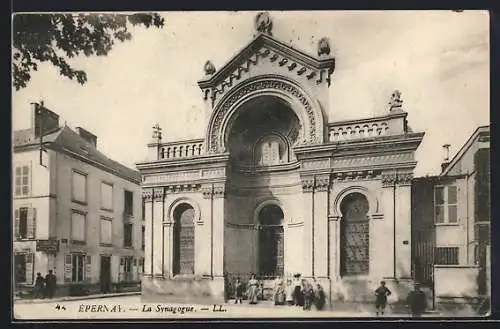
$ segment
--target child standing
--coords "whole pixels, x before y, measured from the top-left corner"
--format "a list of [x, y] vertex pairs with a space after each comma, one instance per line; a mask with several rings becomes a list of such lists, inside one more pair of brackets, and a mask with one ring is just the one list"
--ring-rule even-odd
[[242, 304], [243, 294], [243, 284], [238, 277], [235, 282], [234, 288], [235, 290], [235, 304], [239, 303]]
[[384, 285], [386, 285], [385, 281], [381, 281], [379, 286], [375, 291], [376, 299], [375, 303], [376, 311], [376, 316], [383, 315], [386, 307], [387, 302], [387, 298], [390, 294], [391, 296], [391, 291]]

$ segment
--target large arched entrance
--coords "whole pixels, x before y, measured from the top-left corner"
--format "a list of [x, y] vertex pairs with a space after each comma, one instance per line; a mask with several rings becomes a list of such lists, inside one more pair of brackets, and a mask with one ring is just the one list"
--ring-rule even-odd
[[260, 230], [259, 231], [259, 260], [258, 264], [259, 274], [262, 276], [279, 276], [283, 275], [284, 269], [284, 238], [283, 219], [284, 215], [282, 210], [279, 206], [272, 204], [263, 207], [260, 211], [258, 217]]
[[367, 215], [369, 210], [369, 203], [365, 195], [355, 192], [347, 195], [341, 202], [340, 209], [342, 213], [341, 228], [341, 235], [340, 272], [342, 276], [365, 275], [369, 275], [369, 220]]
[[173, 275], [184, 274], [194, 274], [195, 250], [194, 237], [195, 239], [194, 224], [194, 220], [195, 210], [189, 203], [181, 203], [175, 208], [173, 213], [174, 219], [174, 226], [173, 233], [174, 231], [173, 244]]

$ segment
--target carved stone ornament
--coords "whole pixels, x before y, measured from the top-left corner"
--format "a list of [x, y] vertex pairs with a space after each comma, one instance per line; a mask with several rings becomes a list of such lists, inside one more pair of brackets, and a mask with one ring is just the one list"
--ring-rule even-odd
[[321, 55], [329, 56], [331, 51], [328, 39], [325, 36], [318, 41], [318, 56], [323, 56]]
[[145, 202], [151, 202], [153, 199], [153, 193], [152, 189], [142, 190], [142, 198], [143, 198]]
[[209, 152], [214, 153], [223, 152], [222, 135], [221, 133], [223, 129], [222, 124], [232, 107], [238, 100], [252, 92], [265, 89], [275, 89], [287, 92], [291, 96], [295, 98], [302, 104], [306, 111], [310, 129], [308, 136], [305, 136], [307, 142], [312, 143], [321, 142], [321, 137], [318, 132], [324, 127], [318, 127], [317, 119], [312, 105], [303, 93], [295, 86], [285, 81], [279, 80], [259, 80], [244, 86], [229, 97], [227, 99], [216, 111], [209, 133], [208, 146]]
[[203, 195], [203, 198], [207, 199], [214, 198], [224, 198], [226, 195], [227, 190], [226, 188], [226, 184], [222, 183], [218, 184], [210, 185], [203, 185], [200, 189]]
[[159, 201], [163, 200], [163, 199], [165, 195], [165, 189], [163, 188], [154, 188], [153, 197], [153, 198], [155, 201]]
[[329, 189], [330, 185], [330, 175], [319, 175], [321, 176], [316, 176], [315, 183], [315, 190], [318, 191], [326, 191]]
[[302, 178], [302, 188], [303, 192], [313, 192], [315, 184], [314, 178], [312, 177], [308, 178]]
[[204, 71], [206, 75], [213, 75], [216, 71], [216, 69], [213, 63], [209, 60], [208, 59], [204, 65]]
[[261, 12], [256, 15], [255, 22], [255, 27], [257, 31], [262, 33], [271, 34], [272, 28], [272, 21], [268, 12]]
[[403, 102], [402, 98], [402, 94], [399, 90], [395, 90], [392, 94], [389, 103], [390, 110], [398, 109], [402, 107]]
[[383, 186], [394, 186], [397, 180], [397, 176], [395, 173], [391, 173], [389, 174], [382, 174], [382, 178], [381, 179]]
[[413, 177], [413, 174], [411, 173], [398, 173], [398, 177], [397, 181], [399, 185], [411, 185]]
[[189, 193], [196, 192], [199, 190], [200, 186], [199, 184], [181, 184], [177, 185], [170, 185], [166, 187], [166, 191], [169, 193]]

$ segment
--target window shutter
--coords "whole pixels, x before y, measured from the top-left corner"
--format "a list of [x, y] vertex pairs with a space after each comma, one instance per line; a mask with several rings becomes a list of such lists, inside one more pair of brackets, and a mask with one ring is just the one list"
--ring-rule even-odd
[[125, 258], [123, 257], [120, 258], [119, 275], [119, 281], [124, 281], [125, 279]]
[[134, 258], [132, 260], [132, 268], [131, 270], [132, 274], [132, 278], [134, 281], [137, 280], [137, 260], [138, 259]]
[[31, 284], [33, 284], [33, 277], [34, 265], [33, 267], [34, 260], [33, 253], [29, 253], [25, 255], [26, 263], [26, 283]]
[[91, 281], [91, 273], [92, 261], [92, 257], [91, 255], [87, 255], [86, 258], [86, 272], [85, 277], [86, 281]]
[[28, 238], [31, 239], [35, 239], [36, 237], [36, 208], [28, 208]]
[[20, 218], [20, 211], [19, 209], [15, 209], [15, 235], [16, 239], [18, 237], [20, 233], [19, 234]]
[[72, 281], [72, 256], [71, 254], [67, 254], [65, 255], [64, 270], [64, 282], [66, 282], [67, 283]]

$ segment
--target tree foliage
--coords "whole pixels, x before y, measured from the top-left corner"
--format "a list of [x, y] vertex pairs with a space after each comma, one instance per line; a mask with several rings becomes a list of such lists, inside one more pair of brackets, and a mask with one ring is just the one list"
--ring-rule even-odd
[[76, 79], [82, 86], [87, 80], [86, 72], [74, 68], [68, 63], [68, 59], [83, 54], [87, 56], [106, 56], [112, 49], [116, 42], [123, 42], [131, 39], [132, 35], [127, 28], [130, 24], [134, 26], [141, 25], [147, 28], [153, 27], [162, 28], [165, 20], [157, 14], [138, 13], [140, 14], [18, 14], [13, 17], [13, 86], [18, 90], [26, 87], [31, 78], [31, 71], [37, 71], [40, 62], [48, 62], [58, 68], [61, 75], [71, 79]]

